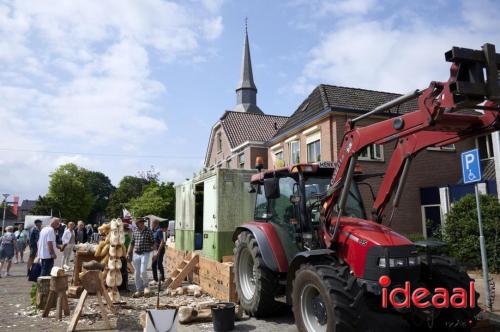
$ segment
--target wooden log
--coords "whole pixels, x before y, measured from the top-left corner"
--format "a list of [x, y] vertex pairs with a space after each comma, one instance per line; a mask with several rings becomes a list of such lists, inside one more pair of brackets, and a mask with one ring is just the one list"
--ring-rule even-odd
[[69, 286], [67, 291], [68, 297], [73, 298], [78, 298], [81, 294], [83, 290], [83, 287], [81, 286]]
[[37, 291], [35, 301], [35, 303], [38, 309], [44, 309], [46, 305], [48, 296], [50, 289], [50, 283], [51, 277], [49, 276], [42, 276], [44, 277], [39, 277], [37, 280]]

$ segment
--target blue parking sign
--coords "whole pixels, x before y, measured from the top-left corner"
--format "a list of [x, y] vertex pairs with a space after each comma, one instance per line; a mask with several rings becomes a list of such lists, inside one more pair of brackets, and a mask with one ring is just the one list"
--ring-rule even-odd
[[480, 181], [482, 176], [481, 173], [480, 161], [479, 156], [478, 149], [474, 149], [462, 153], [461, 156], [462, 169], [463, 179], [464, 184], [476, 182]]

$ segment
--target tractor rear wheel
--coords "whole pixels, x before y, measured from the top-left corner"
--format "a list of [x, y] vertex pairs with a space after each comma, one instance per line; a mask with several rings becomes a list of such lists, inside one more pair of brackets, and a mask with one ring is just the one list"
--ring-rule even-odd
[[[462, 288], [468, 291], [470, 281], [473, 281], [455, 259], [445, 256], [431, 256], [432, 264], [430, 269], [425, 255], [421, 256], [422, 260], [422, 280], [427, 280], [427, 288], [434, 289], [439, 287], [447, 289], [451, 295], [454, 288]], [[475, 298], [475, 307], [457, 308], [452, 307], [440, 309], [434, 320], [432, 328], [427, 329], [431, 331], [471, 331], [471, 322], [475, 322], [475, 317], [480, 311], [477, 301], [479, 295], [476, 291]], [[418, 330], [423, 330], [421, 325]]]
[[[304, 264], [296, 273], [293, 283], [292, 296], [292, 306], [296, 324], [300, 332], [345, 332], [358, 331], [358, 321], [363, 309], [364, 297], [363, 290], [358, 284], [355, 277], [349, 273], [349, 268], [346, 266], [330, 265], [322, 265]], [[326, 262], [323, 264], [334, 263], [334, 262]]]
[[276, 275], [266, 267], [263, 261], [261, 252], [254, 236], [249, 231], [244, 231], [239, 234], [235, 244], [234, 255], [235, 255], [234, 264], [236, 290], [239, 298], [241, 307], [251, 316], [260, 317], [270, 316], [276, 308], [275, 297], [275, 292], [278, 285], [278, 279]]

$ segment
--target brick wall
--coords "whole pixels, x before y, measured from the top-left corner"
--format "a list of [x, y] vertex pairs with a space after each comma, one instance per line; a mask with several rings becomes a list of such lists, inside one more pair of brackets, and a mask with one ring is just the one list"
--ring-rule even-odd
[[[392, 222], [392, 227], [396, 230], [406, 234], [422, 234], [422, 217], [420, 199], [420, 187], [441, 186], [457, 183], [461, 177], [460, 160], [460, 152], [472, 148], [474, 144], [473, 139], [456, 144], [456, 151], [423, 151], [413, 160], [398, 210]], [[296, 134], [300, 142], [300, 157], [302, 162], [307, 161], [306, 136], [302, 132], [317, 125], [321, 132], [321, 160], [335, 160], [341, 145], [344, 130], [344, 126], [347, 116], [338, 114], [330, 117], [303, 129], [301, 133]], [[384, 161], [368, 161], [358, 160], [365, 174], [385, 172], [386, 168], [394, 150], [394, 142], [383, 145], [384, 155]], [[373, 201], [371, 194], [367, 186], [363, 185], [360, 188], [368, 217], [371, 218], [371, 208]], [[284, 137], [280, 144], [283, 149], [285, 163], [289, 166], [289, 144], [284, 141], [289, 137]], [[366, 181], [372, 186], [376, 195], [382, 178], [373, 178]], [[274, 154], [275, 150], [269, 149], [268, 156], [270, 163], [270, 168], [273, 168], [275, 160]], [[366, 126], [382, 119], [363, 119], [358, 126]], [[386, 208], [385, 213], [388, 217], [391, 212], [392, 197]]]

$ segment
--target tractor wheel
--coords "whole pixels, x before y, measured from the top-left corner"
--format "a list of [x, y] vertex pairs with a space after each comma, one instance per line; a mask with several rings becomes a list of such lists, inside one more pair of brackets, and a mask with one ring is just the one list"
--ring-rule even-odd
[[[363, 294], [363, 290], [358, 284], [355, 277], [350, 274], [348, 266], [326, 265], [320, 265], [304, 264], [296, 273], [293, 283], [292, 296], [292, 306], [296, 324], [300, 332], [334, 332], [358, 331], [358, 320], [363, 310], [362, 306], [364, 302]], [[331, 262], [325, 262], [324, 264], [333, 263]]]
[[[467, 274], [463, 268], [459, 265], [455, 259], [444, 256], [432, 256], [432, 267], [431, 272], [425, 256], [421, 256], [422, 260], [422, 280], [427, 280], [427, 288], [433, 289], [440, 287], [447, 289], [451, 295], [454, 288], [460, 288], [469, 289], [469, 284], [472, 279]], [[434, 320], [433, 326], [428, 330], [435, 331], [470, 331], [472, 323], [475, 321], [475, 317], [480, 311], [477, 301], [479, 295], [476, 291], [475, 298], [475, 307], [457, 308], [452, 307], [440, 309]]]
[[244, 231], [239, 234], [235, 244], [234, 254], [235, 256], [234, 263], [235, 279], [236, 289], [241, 306], [249, 315], [257, 317], [263, 317], [271, 315], [276, 308], [275, 297], [275, 292], [278, 285], [278, 277], [264, 265], [263, 259], [255, 237], [250, 232]]

